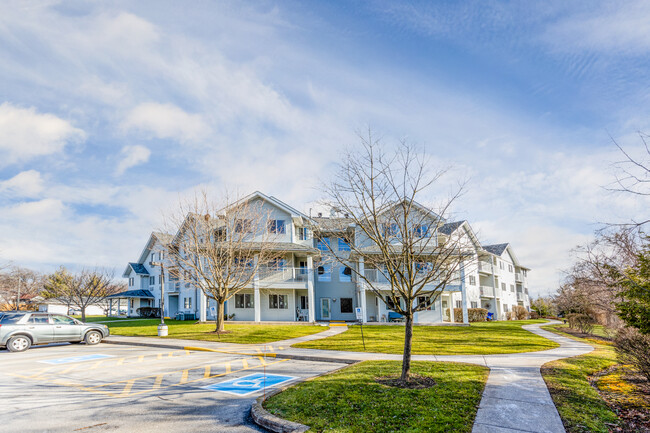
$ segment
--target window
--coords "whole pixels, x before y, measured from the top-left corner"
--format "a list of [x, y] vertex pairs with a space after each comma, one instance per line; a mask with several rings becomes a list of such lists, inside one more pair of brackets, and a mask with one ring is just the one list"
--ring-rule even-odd
[[287, 262], [283, 259], [272, 259], [267, 263], [267, 267], [271, 269], [279, 270], [284, 268]]
[[461, 300], [457, 300], [456, 303], [456, 308], [462, 308], [462, 302]]
[[504, 263], [501, 261], [499, 261], [499, 265], [500, 269], [504, 270], [502, 269], [504, 269]]
[[188, 297], [184, 298], [184, 309], [186, 309], [187, 310], [192, 308], [192, 299], [191, 297]]
[[511, 284], [510, 287], [510, 291], [514, 293], [515, 291], [515, 286]]
[[308, 296], [300, 296], [300, 307], [302, 310], [306, 310], [310, 308], [309, 307]]
[[423, 308], [428, 311], [435, 310], [435, 305], [432, 301], [428, 296], [418, 296], [417, 300], [418, 306], [419, 308]]
[[52, 315], [53, 322], [56, 324], [76, 325], [74, 319], [61, 315]]
[[154, 285], [155, 283], [155, 276], [150, 276], [149, 279], [149, 285]]
[[286, 232], [285, 225], [285, 221], [283, 220], [269, 220], [267, 224], [268, 230], [269, 233], [278, 234], [285, 234]]
[[504, 291], [508, 290], [506, 288], [506, 284], [502, 282], [501, 285], [501, 289]]
[[476, 301], [472, 301], [471, 304], [471, 308], [474, 309], [478, 308], [478, 303]]
[[32, 315], [29, 321], [30, 323], [37, 324], [49, 324], [48, 314], [44, 314], [42, 315]]
[[340, 267], [339, 270], [339, 281], [342, 282], [351, 282], [351, 268], [347, 267]]
[[513, 271], [513, 266], [510, 264], [508, 264], [508, 271], [512, 273]]
[[154, 260], [154, 254], [156, 253], [151, 253], [151, 256], [150, 261], [153, 262]]
[[254, 262], [253, 258], [239, 257], [235, 257], [234, 259], [234, 263], [236, 266], [240, 266], [246, 268], [252, 268], [254, 264]]
[[503, 310], [504, 312], [508, 312], [508, 306], [507, 304], [503, 304]]
[[[396, 307], [396, 305], [391, 297], [387, 297], [386, 300], [386, 305], [388, 309], [394, 310]], [[398, 305], [400, 305], [401, 304], [400, 299], [400, 297], [397, 297], [395, 298]]]
[[422, 238], [426, 238], [430, 237], [429, 227], [428, 224], [421, 224], [414, 227], [414, 233], [417, 237]]
[[254, 295], [252, 294], [236, 294], [235, 297], [235, 308], [254, 308]]
[[469, 278], [469, 284], [472, 285], [476, 285], [476, 279], [474, 275], [470, 275]]
[[226, 232], [226, 228], [220, 228], [213, 231], [213, 238], [214, 242], [222, 242], [227, 240]]
[[318, 281], [323, 282], [327, 282], [331, 281], [331, 277], [332, 265], [325, 265], [323, 266], [319, 266], [317, 270], [318, 276]]
[[398, 225], [395, 223], [384, 223], [383, 226], [383, 231], [384, 237], [394, 237], [398, 235]]
[[309, 235], [307, 227], [296, 227], [296, 234], [299, 240], [307, 240]]
[[416, 271], [420, 273], [426, 273], [431, 271], [432, 269], [432, 263], [430, 262], [416, 262], [415, 265]]
[[134, 307], [134, 300], [132, 297], [130, 300], [130, 308], [133, 309]]
[[235, 221], [234, 228], [236, 233], [247, 233], [252, 231], [252, 225], [251, 220], [247, 219], [238, 219], [236, 220]]
[[330, 247], [329, 249], [330, 242], [329, 238], [320, 238], [317, 243], [317, 249], [319, 249], [321, 251], [325, 251], [325, 252], [330, 250]]
[[352, 313], [353, 309], [352, 298], [340, 298], [340, 312], [343, 313]]
[[164, 252], [160, 251], [162, 252], [157, 253], [159, 254], [159, 260], [161, 260], [162, 261], [164, 257]]
[[271, 294], [270, 296], [269, 294], [269, 308], [272, 309], [288, 309], [288, 296], [286, 295], [275, 295]]
[[341, 251], [350, 251], [351, 249], [349, 243], [343, 238], [338, 238], [338, 250]]
[[130, 277], [129, 280], [129, 286], [133, 286], [134, 284], [134, 277]]

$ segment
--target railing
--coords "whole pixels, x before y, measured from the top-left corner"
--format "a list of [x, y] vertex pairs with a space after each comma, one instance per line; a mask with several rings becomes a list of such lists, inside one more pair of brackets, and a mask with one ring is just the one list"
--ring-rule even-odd
[[285, 282], [289, 283], [294, 282], [307, 282], [308, 278], [308, 269], [306, 268], [282, 267], [284, 268], [260, 267], [259, 270], [259, 276], [260, 280], [264, 280], [265, 283], [276, 283]]
[[523, 278], [521, 273], [515, 273], [515, 280], [519, 282], [523, 282]]
[[478, 268], [479, 272], [482, 272], [491, 273], [492, 269], [492, 265], [488, 262], [480, 261], [478, 263]]
[[365, 269], [364, 271], [364, 275], [369, 282], [374, 282], [379, 283], [388, 284], [388, 280], [384, 275], [382, 272], [377, 269]]
[[524, 301], [525, 299], [525, 295], [523, 293], [519, 292], [517, 292], [517, 301]]
[[489, 297], [494, 298], [495, 296], [495, 292], [493, 287], [487, 286], [479, 286], [480, 294], [480, 296], [485, 297]]
[[169, 293], [179, 292], [181, 287], [181, 282], [177, 281], [172, 281], [170, 282], [165, 283], [165, 290], [168, 294]]

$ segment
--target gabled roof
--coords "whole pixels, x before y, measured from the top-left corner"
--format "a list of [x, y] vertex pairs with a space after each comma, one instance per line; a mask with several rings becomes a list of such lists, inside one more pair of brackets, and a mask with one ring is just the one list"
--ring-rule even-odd
[[153, 294], [148, 290], [130, 290], [110, 295], [105, 298], [145, 298], [154, 299]]
[[244, 202], [248, 202], [256, 199], [260, 199], [268, 202], [290, 214], [292, 218], [302, 218], [308, 221], [313, 222], [311, 218], [305, 214], [299, 211], [280, 200], [272, 196], [268, 196], [259, 191], [256, 191], [251, 194], [237, 201], [233, 205]]
[[466, 222], [467, 221], [464, 220], [460, 221], [442, 224], [438, 229], [439, 232], [446, 235], [450, 235], [454, 232]]
[[129, 265], [133, 270], [136, 274], [143, 275], [149, 275], [148, 271], [143, 264], [137, 263], [129, 263]]
[[351, 218], [327, 217], [314, 217], [312, 218], [317, 224], [317, 230], [324, 232], [343, 232], [347, 230], [355, 221]]
[[173, 235], [161, 232], [152, 232], [146, 245], [142, 252], [138, 260], [138, 263], [144, 263], [144, 262], [156, 243], [157, 242], [164, 246], [171, 242]]
[[504, 244], [499, 244], [489, 245], [483, 246], [483, 249], [488, 252], [492, 254], [494, 254], [500, 257], [509, 245], [509, 243], [502, 243]]

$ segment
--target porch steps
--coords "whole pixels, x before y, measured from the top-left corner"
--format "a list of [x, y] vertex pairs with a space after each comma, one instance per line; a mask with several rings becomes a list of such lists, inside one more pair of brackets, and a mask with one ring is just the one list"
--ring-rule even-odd
[[347, 327], [347, 323], [344, 321], [330, 321], [329, 324], [330, 327]]

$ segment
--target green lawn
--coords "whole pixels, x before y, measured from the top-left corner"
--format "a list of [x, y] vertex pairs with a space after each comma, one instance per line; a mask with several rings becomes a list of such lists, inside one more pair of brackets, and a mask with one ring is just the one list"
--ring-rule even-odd
[[599, 432], [606, 433], [610, 431], [611, 424], [618, 424], [618, 416], [608, 407], [594, 387], [589, 383], [588, 376], [617, 364], [615, 351], [611, 345], [599, 344], [592, 339], [586, 340], [575, 337], [559, 332], [563, 326], [551, 326], [544, 327], [544, 329], [579, 340], [594, 346], [595, 350], [588, 354], [547, 363], [542, 368], [542, 374], [568, 433]]
[[[225, 330], [233, 332], [220, 335], [214, 334], [215, 326], [213, 322], [198, 324], [188, 321], [164, 320], [168, 327], [168, 338], [174, 338], [195, 340], [250, 344], [265, 343], [309, 335], [327, 330], [328, 327], [309, 325], [238, 324], [232, 323], [225, 323]], [[160, 323], [160, 319], [140, 319], [136, 320], [105, 318], [101, 320], [91, 318], [95, 322], [100, 321], [108, 326], [111, 333], [116, 335], [157, 337], [157, 327]]]
[[346, 368], [296, 385], [265, 401], [264, 406], [268, 411], [282, 418], [308, 425], [314, 432], [468, 432], [472, 430], [473, 423], [489, 371], [486, 367], [458, 363], [412, 362], [412, 372], [434, 378], [437, 384], [427, 389], [403, 389], [389, 387], [376, 382], [375, 377], [400, 374], [401, 361], [367, 361]]
[[[522, 329], [521, 325], [535, 323], [544, 323], [544, 320], [530, 320], [526, 321], [505, 321], [472, 323], [469, 327], [445, 326], [414, 326], [412, 354], [457, 355], [455, 354], [495, 354], [514, 353], [545, 350], [559, 347], [556, 343]], [[367, 352], [374, 352], [399, 354], [403, 353], [404, 326], [390, 326], [363, 326]], [[345, 351], [364, 351], [359, 326], [352, 326], [346, 332], [324, 339], [296, 344], [294, 347]]]

